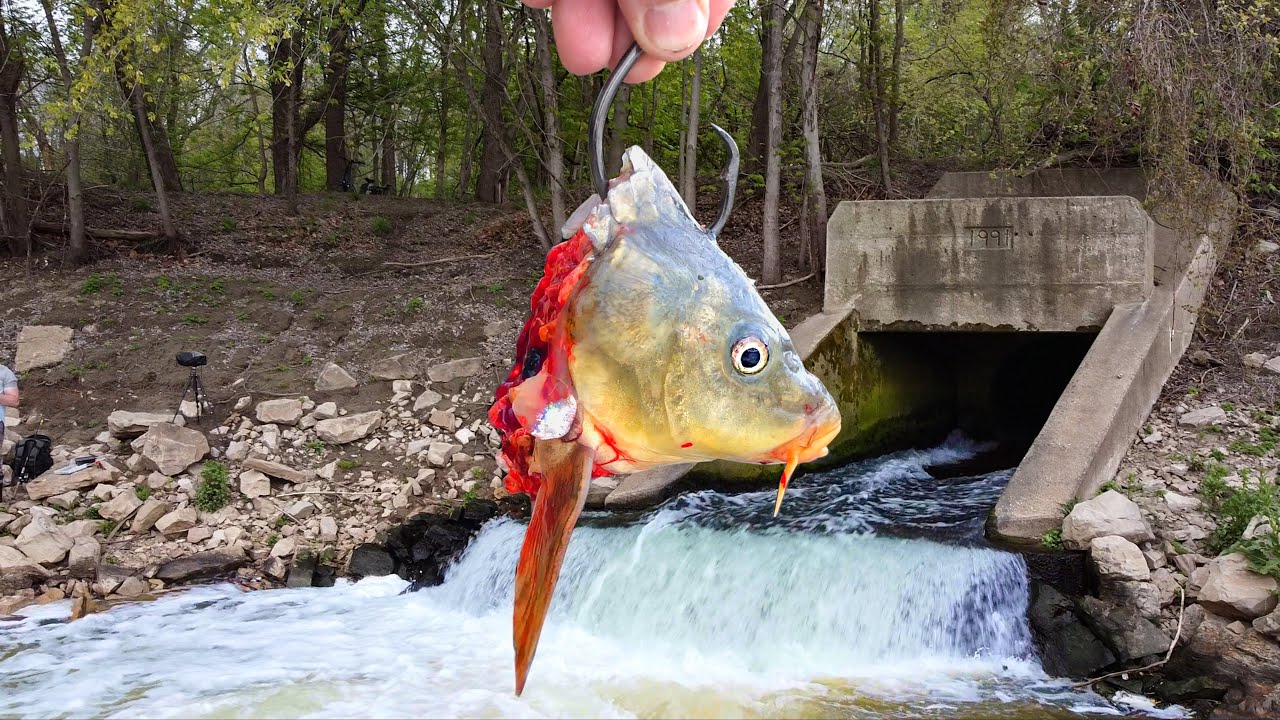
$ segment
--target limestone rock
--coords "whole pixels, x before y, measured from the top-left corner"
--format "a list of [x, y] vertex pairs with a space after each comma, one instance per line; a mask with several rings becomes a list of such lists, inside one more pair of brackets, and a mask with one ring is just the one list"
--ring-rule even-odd
[[1142, 581], [1150, 579], [1150, 571], [1143, 553], [1135, 544], [1119, 536], [1101, 536], [1093, 539], [1090, 544], [1091, 557], [1101, 577], [1105, 579]]
[[338, 417], [338, 409], [336, 403], [330, 401], [321, 404], [316, 407], [312, 413], [316, 420], [323, 420]]
[[483, 370], [483, 360], [477, 356], [443, 363], [432, 366], [428, 371], [428, 376], [431, 381], [443, 383], [449, 382], [455, 379], [475, 376]]
[[1077, 599], [1077, 605], [1084, 617], [1085, 621], [1115, 654], [1118, 660], [1123, 662], [1166, 652], [1172, 640], [1170, 636], [1130, 607], [1114, 606], [1096, 598], [1086, 596]]
[[25, 558], [20, 562], [13, 562], [9, 554], [17, 551], [5, 546], [0, 546], [0, 595], [7, 595], [27, 590], [38, 584], [47, 580], [50, 575], [49, 571]]
[[198, 512], [193, 508], [189, 507], [167, 513], [156, 522], [155, 527], [158, 531], [167, 536], [173, 536], [185, 533], [194, 526], [198, 520]]
[[303, 416], [302, 400], [291, 398], [280, 398], [260, 402], [255, 409], [255, 415], [260, 423], [273, 424], [291, 426], [296, 425]]
[[135, 576], [129, 576], [116, 589], [114, 594], [126, 598], [136, 598], [146, 593], [149, 589], [146, 583], [141, 579]]
[[207, 526], [197, 526], [188, 530], [186, 539], [189, 544], [198, 544], [210, 539], [213, 535], [213, 531]]
[[319, 520], [319, 540], [322, 542], [336, 542], [337, 538], [338, 528], [336, 521], [332, 516], [322, 516]]
[[258, 471], [268, 476], [280, 479], [290, 483], [302, 483], [307, 479], [305, 473], [280, 463], [254, 458], [250, 458], [243, 463], [244, 468]]
[[456, 422], [456, 418], [452, 412], [441, 410], [432, 410], [429, 415], [428, 420], [431, 424], [451, 432]]
[[174, 421], [174, 414], [168, 413], [134, 412], [121, 410], [111, 412], [107, 420], [109, 433], [114, 437], [122, 439], [131, 439], [142, 435], [153, 425], [161, 423], [168, 423]]
[[326, 442], [336, 444], [345, 444], [362, 439], [381, 425], [383, 418], [381, 411], [371, 411], [362, 413], [324, 420], [317, 423], [315, 430], [320, 439]]
[[61, 528], [73, 540], [78, 537], [93, 537], [99, 532], [100, 528], [99, 521], [91, 519], [83, 519], [69, 523]]
[[148, 498], [137, 511], [130, 526], [130, 531], [135, 534], [147, 532], [152, 529], [161, 518], [169, 512], [167, 504], [155, 498]]
[[430, 389], [425, 389], [416, 399], [413, 406], [414, 412], [419, 412], [432, 407], [443, 400], [443, 395]]
[[225, 452], [226, 459], [233, 462], [241, 462], [248, 458], [251, 449], [249, 441], [237, 440], [229, 443]]
[[1280, 607], [1270, 613], [1254, 620], [1252, 625], [1255, 630], [1276, 640], [1280, 640]]
[[307, 587], [312, 586], [317, 564], [317, 559], [314, 554], [308, 551], [302, 551], [297, 554], [290, 566], [286, 586], [290, 588]]
[[394, 562], [391, 557], [381, 545], [366, 543], [355, 547], [347, 563], [346, 574], [353, 577], [378, 576], [391, 575], [394, 571]]
[[58, 527], [49, 514], [53, 511], [37, 514], [33, 508], [31, 521], [18, 536], [13, 545], [34, 563], [49, 564], [61, 562], [74, 544], [74, 540]]
[[68, 557], [68, 570], [72, 578], [93, 579], [96, 575], [97, 567], [101, 557], [101, 545], [97, 540], [91, 537], [77, 537], [74, 541]]
[[1080, 620], [1071, 601], [1049, 585], [1035, 582], [1032, 586], [1032, 600], [1027, 615], [1030, 623], [1046, 641], [1041, 649], [1041, 660], [1046, 671], [1054, 675], [1070, 677], [1088, 677], [1115, 662], [1115, 657], [1105, 644]]
[[1225, 411], [1220, 407], [1215, 405], [1184, 413], [1179, 417], [1178, 424], [1185, 427], [1200, 428], [1219, 423], [1225, 422], [1227, 418]]
[[319, 392], [333, 392], [351, 389], [358, 386], [356, 379], [347, 371], [337, 364], [330, 362], [321, 370], [315, 384], [315, 389]]
[[14, 370], [19, 373], [35, 369], [52, 366], [61, 363], [70, 350], [73, 333], [72, 329], [64, 326], [38, 326], [32, 325], [23, 327], [17, 338], [16, 360]]
[[248, 558], [234, 545], [228, 548], [223, 548], [196, 553], [192, 555], [170, 561], [160, 566], [155, 577], [167, 583], [179, 583], [225, 575], [234, 571], [245, 564]]
[[1242, 359], [1242, 363], [1245, 367], [1257, 369], [1263, 367], [1269, 359], [1267, 355], [1257, 352], [1246, 354]]
[[160, 423], [152, 426], [144, 436], [145, 442], [142, 453], [147, 466], [169, 476], [177, 475], [207, 456], [210, 449], [207, 439], [200, 432], [168, 423]]
[[288, 571], [288, 565], [282, 558], [274, 556], [269, 556], [263, 565], [263, 572], [269, 576], [279, 580], [284, 579]]
[[301, 520], [308, 518], [315, 513], [316, 507], [312, 502], [305, 500], [301, 500], [291, 505], [286, 511], [288, 515]]
[[91, 465], [89, 468], [70, 475], [59, 475], [55, 473], [56, 467], [41, 475], [26, 485], [28, 495], [32, 500], [40, 501], [72, 491], [115, 481], [116, 476], [110, 469]]
[[297, 540], [293, 537], [286, 537], [278, 540], [270, 550], [271, 557], [285, 557], [293, 555], [296, 549]]
[[1092, 499], [1075, 505], [1064, 521], [1062, 534], [1067, 546], [1081, 549], [1088, 547], [1094, 538], [1106, 536], [1118, 536], [1134, 543], [1146, 542], [1154, 539], [1154, 535], [1142, 516], [1140, 508], [1126, 496], [1114, 490], [1109, 490]]
[[1266, 370], [1272, 373], [1280, 374], [1280, 356], [1276, 356], [1265, 362], [1262, 367]]
[[1172, 491], [1165, 491], [1164, 498], [1166, 504], [1170, 510], [1178, 513], [1187, 512], [1199, 509], [1201, 505], [1201, 501], [1199, 499], [1180, 494]]
[[1253, 572], [1249, 567], [1247, 558], [1242, 553], [1234, 553], [1213, 559], [1207, 566], [1208, 575], [1199, 594], [1199, 601], [1207, 610], [1228, 618], [1250, 620], [1269, 613], [1277, 607], [1277, 581], [1273, 578]]
[[75, 506], [81, 496], [80, 491], [72, 490], [52, 497], [48, 498], [46, 502], [49, 506], [64, 510], [68, 510]]
[[269, 477], [263, 473], [256, 470], [249, 469], [240, 473], [239, 478], [239, 488], [241, 493], [249, 498], [265, 497], [270, 495], [272, 490]]
[[33, 563], [26, 555], [16, 548], [4, 545], [0, 545], [0, 574], [6, 573], [21, 566], [29, 565]]
[[417, 376], [417, 372], [412, 354], [403, 353], [375, 361], [370, 368], [369, 373], [376, 378], [386, 380], [404, 380], [411, 379]]
[[132, 492], [124, 492], [119, 494], [111, 500], [97, 507], [99, 514], [105, 519], [119, 522], [124, 520], [144, 503]]

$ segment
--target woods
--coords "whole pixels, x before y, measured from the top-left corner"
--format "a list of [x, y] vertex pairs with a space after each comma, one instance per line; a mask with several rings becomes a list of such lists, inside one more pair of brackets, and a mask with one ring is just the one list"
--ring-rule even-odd
[[[3, 225], [9, 254], [50, 251], [73, 266], [91, 255], [83, 216], [86, 186], [152, 191], [158, 222], [130, 228], [173, 247], [184, 239], [168, 208], [172, 193], [219, 191], [279, 194], [296, 215], [298, 193], [353, 192], [524, 205], [544, 246], [556, 241], [565, 216], [588, 195], [586, 119], [604, 77], [570, 75], [559, 62], [547, 13], [500, 0], [355, 0], [231, 3], [224, 0], [45, 0], [0, 5], [0, 146], [4, 167]], [[902, 169], [920, 161], [958, 167], [1027, 169], [1071, 162], [1145, 164], [1175, 185], [1184, 168], [1208, 168], [1242, 191], [1274, 196], [1280, 136], [1276, 66], [1277, 10], [1270, 5], [1146, 4], [1126, 1], [760, 0], [736, 3], [722, 27], [695, 53], [646, 84], [623, 87], [614, 108], [606, 143], [611, 174], [624, 147], [638, 143], [669, 171], [688, 203], [717, 200], [720, 144], [700, 142], [711, 122], [726, 128], [745, 150], [738, 213], [758, 217], [763, 284], [781, 282], [784, 256], [821, 276], [828, 207], [845, 195], [904, 196]], [[800, 246], [784, 248], [779, 229], [798, 217]]]

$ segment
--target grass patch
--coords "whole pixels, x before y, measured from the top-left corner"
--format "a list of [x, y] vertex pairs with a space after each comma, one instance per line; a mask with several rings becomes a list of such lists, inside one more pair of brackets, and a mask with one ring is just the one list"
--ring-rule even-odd
[[371, 230], [374, 235], [384, 237], [390, 235], [393, 229], [391, 221], [384, 216], [378, 216], [373, 219], [371, 226]]
[[339, 459], [336, 464], [337, 468], [345, 471], [354, 469], [360, 467], [361, 463], [359, 461], [348, 459]]
[[204, 465], [201, 472], [201, 480], [197, 488], [195, 503], [198, 509], [207, 512], [214, 512], [226, 506], [230, 500], [230, 489], [228, 483], [228, 471], [226, 466], [220, 462], [212, 461]]
[[152, 493], [151, 488], [145, 485], [140, 485], [135, 487], [135, 494], [138, 499], [144, 502], [148, 500]]

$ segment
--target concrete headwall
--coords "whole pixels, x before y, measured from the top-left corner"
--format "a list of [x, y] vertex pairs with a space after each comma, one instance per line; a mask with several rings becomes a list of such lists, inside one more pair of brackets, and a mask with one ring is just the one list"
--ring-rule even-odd
[[828, 224], [827, 279], [824, 302], [825, 309], [852, 306], [862, 331], [882, 329], [925, 330], [1003, 329], [1008, 330], [1073, 331], [1100, 329], [1114, 305], [1144, 301], [1153, 288], [1154, 224], [1134, 197], [1093, 197], [952, 199], [840, 203]]

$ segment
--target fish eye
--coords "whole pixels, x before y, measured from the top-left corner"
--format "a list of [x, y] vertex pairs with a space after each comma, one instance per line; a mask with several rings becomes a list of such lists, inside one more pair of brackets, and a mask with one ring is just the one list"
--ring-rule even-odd
[[739, 339], [733, 346], [731, 353], [735, 369], [740, 373], [746, 375], [753, 375], [763, 370], [768, 363], [769, 353], [767, 344], [759, 338], [751, 336]]

